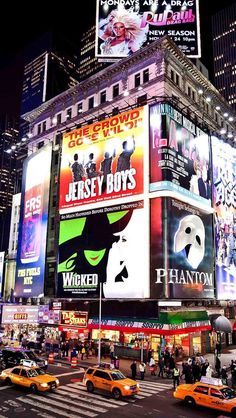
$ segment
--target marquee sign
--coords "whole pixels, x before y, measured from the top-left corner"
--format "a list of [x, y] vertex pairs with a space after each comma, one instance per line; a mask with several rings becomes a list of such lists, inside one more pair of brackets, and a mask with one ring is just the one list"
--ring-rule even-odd
[[75, 311], [62, 311], [61, 314], [61, 324], [64, 325], [72, 325], [81, 328], [86, 328], [87, 326], [87, 312]]

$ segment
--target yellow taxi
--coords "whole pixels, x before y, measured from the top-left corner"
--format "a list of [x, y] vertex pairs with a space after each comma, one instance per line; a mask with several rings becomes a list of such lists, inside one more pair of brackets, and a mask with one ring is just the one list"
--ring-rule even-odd
[[55, 376], [47, 374], [41, 369], [38, 367], [34, 367], [20, 366], [20, 365], [13, 368], [3, 370], [0, 375], [0, 380], [9, 385], [14, 384], [30, 388], [32, 392], [36, 393], [37, 391], [42, 392], [55, 389], [59, 386], [59, 380]]
[[184, 401], [187, 405], [194, 407], [195, 405], [199, 405], [218, 410], [228, 413], [231, 413], [231, 417], [236, 417], [236, 392], [227, 386], [223, 385], [221, 379], [213, 378], [202, 377], [200, 382], [197, 382], [193, 384], [182, 384], [178, 386], [173, 393], [173, 395], [176, 399], [180, 399]]
[[138, 394], [139, 390], [139, 384], [135, 381], [129, 378], [126, 378], [119, 370], [113, 369], [108, 368], [108, 366], [101, 365], [99, 366], [89, 367], [85, 372], [83, 381], [87, 388], [87, 392], [92, 392], [97, 389], [104, 391], [109, 392], [113, 395], [115, 399], [120, 399], [121, 397], [130, 396]]

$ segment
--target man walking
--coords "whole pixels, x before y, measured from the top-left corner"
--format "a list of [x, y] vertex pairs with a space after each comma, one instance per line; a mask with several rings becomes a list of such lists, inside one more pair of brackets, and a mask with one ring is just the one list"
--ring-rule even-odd
[[132, 378], [134, 380], [136, 379], [137, 369], [137, 365], [135, 360], [134, 360], [131, 365], [130, 368], [131, 368]]
[[178, 386], [180, 383], [180, 371], [176, 365], [175, 366], [173, 370], [173, 386], [175, 391], [176, 385]]

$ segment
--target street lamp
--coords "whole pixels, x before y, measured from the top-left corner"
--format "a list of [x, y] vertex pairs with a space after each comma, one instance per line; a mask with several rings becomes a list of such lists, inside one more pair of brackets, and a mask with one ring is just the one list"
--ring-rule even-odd
[[101, 362], [101, 319], [102, 311], [101, 313], [102, 303], [102, 283], [100, 283], [99, 294], [99, 332], [98, 349], [98, 364], [102, 363]]

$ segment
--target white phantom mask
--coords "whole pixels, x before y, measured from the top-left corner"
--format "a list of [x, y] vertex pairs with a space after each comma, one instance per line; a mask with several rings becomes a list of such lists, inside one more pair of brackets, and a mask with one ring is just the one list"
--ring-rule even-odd
[[201, 262], [204, 256], [205, 250], [205, 230], [204, 225], [202, 221], [199, 216], [193, 215], [189, 215], [180, 220], [178, 229], [175, 234], [174, 241], [174, 251], [178, 253], [184, 249], [186, 253], [186, 257], [190, 265], [195, 269], [196, 269]]

